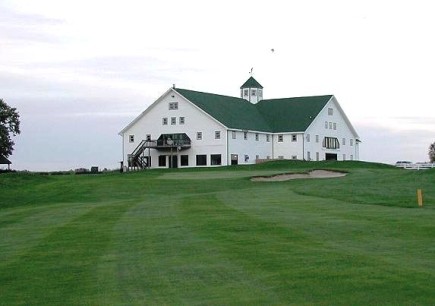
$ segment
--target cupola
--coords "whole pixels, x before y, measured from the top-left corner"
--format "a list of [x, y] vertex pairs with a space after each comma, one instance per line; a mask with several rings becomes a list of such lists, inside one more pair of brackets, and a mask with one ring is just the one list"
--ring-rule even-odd
[[241, 90], [241, 98], [242, 98], [254, 104], [255, 104], [262, 100], [263, 98], [263, 86], [259, 83], [251, 76], [240, 88]]

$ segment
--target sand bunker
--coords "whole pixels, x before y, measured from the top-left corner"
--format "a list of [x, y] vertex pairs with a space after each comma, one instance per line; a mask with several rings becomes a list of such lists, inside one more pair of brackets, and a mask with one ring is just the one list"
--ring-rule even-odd
[[255, 181], [284, 181], [296, 179], [319, 178], [334, 178], [346, 176], [346, 173], [340, 172], [331, 171], [323, 170], [315, 170], [308, 173], [300, 174], [281, 174], [273, 176], [263, 177], [254, 177], [250, 180]]

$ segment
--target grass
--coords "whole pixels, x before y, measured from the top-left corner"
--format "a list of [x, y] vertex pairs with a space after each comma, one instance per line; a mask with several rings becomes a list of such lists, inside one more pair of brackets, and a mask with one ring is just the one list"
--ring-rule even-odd
[[[133, 173], [80, 176], [49, 176], [26, 174], [0, 174], [0, 305], [99, 305], [103, 304], [154, 305], [235, 305], [246, 304], [289, 305], [431, 305], [435, 300], [435, 174], [434, 170], [414, 171], [398, 169], [384, 165], [355, 162], [295, 162], [283, 161], [246, 167], [158, 170]], [[327, 169], [349, 172], [346, 177], [331, 179], [307, 179], [284, 182], [251, 182], [249, 177], [292, 172], [305, 172], [314, 169]], [[425, 207], [419, 209], [416, 202], [416, 188], [423, 188]]]

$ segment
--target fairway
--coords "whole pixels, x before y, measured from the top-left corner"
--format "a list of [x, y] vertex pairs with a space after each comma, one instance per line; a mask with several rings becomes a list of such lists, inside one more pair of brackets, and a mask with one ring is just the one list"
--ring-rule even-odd
[[[251, 166], [193, 169], [153, 170], [120, 174], [76, 175], [0, 174], [0, 305], [434, 305], [435, 299], [435, 170], [410, 171], [384, 165], [358, 162], [314, 162], [280, 161]], [[307, 173], [313, 169], [333, 170], [348, 173], [344, 177], [263, 182], [251, 181], [251, 177], [293, 173]], [[415, 192], [419, 188], [423, 190], [424, 208], [418, 208]]]

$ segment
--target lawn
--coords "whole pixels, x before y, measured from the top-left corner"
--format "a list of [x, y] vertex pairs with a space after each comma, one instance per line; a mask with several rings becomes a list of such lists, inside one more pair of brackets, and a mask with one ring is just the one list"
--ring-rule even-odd
[[[74, 175], [0, 174], [0, 305], [285, 305], [430, 305], [435, 303], [435, 170], [413, 171], [393, 168], [385, 165], [356, 162], [311, 162], [281, 161], [252, 166], [192, 169], [156, 170], [124, 174]], [[326, 179], [306, 179], [281, 182], [251, 182], [250, 177], [287, 173], [302, 173], [314, 169], [326, 169], [348, 172], [346, 177]], [[424, 208], [417, 207], [416, 188], [422, 188], [424, 196]]]

